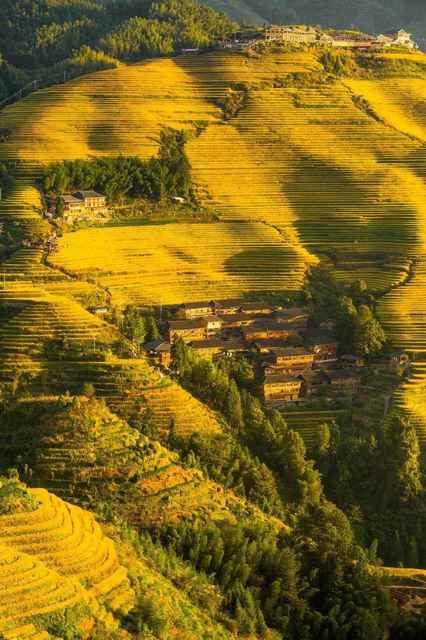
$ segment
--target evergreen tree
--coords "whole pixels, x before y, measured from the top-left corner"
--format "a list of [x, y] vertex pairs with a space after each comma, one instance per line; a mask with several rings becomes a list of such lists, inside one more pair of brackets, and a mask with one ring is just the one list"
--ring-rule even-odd
[[387, 495], [405, 501], [415, 499], [422, 491], [422, 486], [420, 464], [420, 449], [415, 428], [409, 418], [395, 413], [387, 422], [384, 429], [384, 460], [387, 476]]

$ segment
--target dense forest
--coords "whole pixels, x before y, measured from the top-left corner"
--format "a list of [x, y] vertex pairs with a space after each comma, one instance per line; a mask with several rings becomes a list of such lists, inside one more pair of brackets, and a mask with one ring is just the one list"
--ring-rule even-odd
[[165, 0], [158, 2], [151, 0], [120, 0], [112, 2], [101, 2], [97, 0], [6, 0], [2, 5], [2, 18], [0, 29], [0, 100], [35, 81], [38, 85], [55, 82], [87, 72], [116, 66], [121, 62], [126, 62], [152, 56], [168, 55], [179, 52], [182, 48], [208, 47], [231, 33], [235, 26], [228, 18], [191, 0]]

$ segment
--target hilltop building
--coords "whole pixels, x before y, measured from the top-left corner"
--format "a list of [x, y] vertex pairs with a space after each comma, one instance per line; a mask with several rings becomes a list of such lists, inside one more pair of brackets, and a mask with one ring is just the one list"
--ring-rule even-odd
[[402, 29], [397, 32], [388, 32], [388, 33], [379, 35], [375, 41], [383, 47], [390, 47], [395, 46], [404, 47], [410, 49], [416, 49], [419, 47], [416, 43], [412, 38], [412, 34], [409, 33]]
[[265, 40], [292, 44], [295, 45], [308, 44], [316, 42], [319, 37], [317, 30], [312, 27], [294, 27], [273, 25], [267, 29], [264, 35]]

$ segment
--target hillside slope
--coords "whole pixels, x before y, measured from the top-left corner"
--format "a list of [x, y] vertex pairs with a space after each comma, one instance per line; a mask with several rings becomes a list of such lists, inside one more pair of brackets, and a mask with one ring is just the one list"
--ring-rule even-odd
[[[99, 277], [101, 283], [110, 287], [117, 302], [165, 303], [211, 296], [226, 297], [270, 289], [272, 270], [275, 289], [294, 292], [301, 284], [304, 271], [322, 252], [333, 251], [339, 276], [349, 282], [362, 277], [376, 291], [384, 291], [402, 281], [408, 260], [416, 258], [421, 266], [425, 240], [425, 201], [423, 141], [424, 105], [422, 54], [378, 57], [368, 80], [357, 71], [353, 77], [318, 79], [322, 68], [318, 51], [292, 53], [278, 52], [255, 58], [221, 52], [153, 61], [102, 72], [36, 93], [1, 112], [0, 125], [12, 132], [0, 145], [0, 159], [18, 161], [21, 175], [14, 193], [0, 204], [0, 217], [11, 225], [18, 222], [28, 235], [38, 232], [40, 219], [31, 181], [48, 161], [123, 153], [148, 157], [156, 152], [158, 135], [164, 123], [193, 132], [187, 150], [201, 198], [225, 223], [193, 226], [195, 241], [188, 245], [187, 235], [176, 233], [175, 225], [134, 227], [90, 229], [65, 236], [51, 260], [83, 278]], [[382, 301], [383, 317], [397, 344], [412, 352], [423, 353], [424, 315], [414, 288], [423, 285], [420, 267], [417, 276], [404, 291], [405, 305], [399, 305], [400, 290]], [[21, 254], [4, 263], [11, 290], [2, 292], [4, 299], [27, 297], [28, 283], [43, 284], [43, 290], [77, 295], [83, 285], [81, 278], [68, 287], [68, 278], [53, 269], [37, 268], [37, 256]], [[20, 314], [2, 327], [4, 363], [22, 362], [31, 347], [31, 337], [17, 339]], [[242, 110], [224, 122], [221, 106], [229, 89], [244, 81], [247, 92]], [[82, 260], [82, 249], [89, 242], [94, 250]], [[423, 367], [419, 364], [415, 385], [423, 381]], [[80, 380], [86, 366], [72, 365]], [[72, 319], [61, 302], [65, 325]], [[141, 239], [149, 249], [139, 250]], [[37, 311], [34, 305], [22, 317]], [[99, 264], [109, 265], [104, 274]], [[146, 285], [138, 287], [140, 277]]]

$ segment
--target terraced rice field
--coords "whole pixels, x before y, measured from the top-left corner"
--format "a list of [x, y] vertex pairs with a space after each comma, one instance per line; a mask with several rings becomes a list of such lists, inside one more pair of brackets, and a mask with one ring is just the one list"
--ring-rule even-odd
[[316, 445], [319, 426], [323, 424], [330, 424], [333, 420], [337, 422], [347, 414], [344, 410], [327, 411], [323, 410], [316, 411], [304, 410], [282, 413], [289, 427], [293, 430], [297, 431], [302, 437], [307, 448], [310, 449]]
[[59, 244], [59, 252], [51, 258], [54, 263], [81, 276], [96, 276], [98, 282], [112, 291], [114, 302], [148, 304], [170, 304], [207, 298], [228, 298], [237, 297], [249, 292], [270, 290], [283, 291], [293, 291], [299, 289], [304, 279], [305, 265], [299, 254], [281, 236], [274, 228], [258, 223], [227, 223], [223, 224], [172, 224], [152, 226], [95, 228], [83, 230], [63, 237]]
[[[306, 266], [317, 253], [329, 248], [352, 257], [337, 265], [337, 277], [349, 281], [361, 278], [379, 292], [405, 281], [409, 259], [426, 256], [426, 206], [424, 137], [426, 106], [424, 81], [414, 78], [357, 81], [347, 79], [322, 86], [277, 88], [276, 80], [293, 71], [309, 72], [319, 67], [314, 52], [282, 54], [259, 59], [224, 52], [145, 62], [95, 74], [35, 93], [0, 113], [0, 126], [12, 130], [9, 138], [0, 144], [0, 159], [18, 159], [22, 171], [14, 192], [0, 204], [0, 217], [33, 230], [46, 224], [40, 218], [41, 199], [32, 182], [43, 164], [54, 160], [125, 153], [149, 157], [157, 150], [156, 138], [163, 124], [199, 131], [188, 145], [194, 176], [208, 204], [222, 216], [223, 223], [207, 225], [159, 225], [148, 227], [117, 227], [87, 230], [62, 238], [58, 262], [85, 276], [93, 276], [112, 290], [114, 303], [166, 304], [212, 297], [232, 297], [255, 291], [298, 289]], [[73, 288], [77, 297], [94, 286], [82, 281], [72, 283], [40, 264], [37, 252], [25, 249], [3, 264], [9, 286], [0, 295], [4, 299], [32, 298], [31, 304], [3, 327], [0, 337], [5, 363], [37, 360], [35, 342], [52, 333], [69, 330], [77, 336], [84, 321], [71, 320], [69, 307], [59, 304], [59, 297]], [[394, 290], [382, 303], [382, 314], [396, 342], [420, 356], [423, 352], [423, 277], [420, 273], [405, 288]], [[218, 103], [228, 87], [240, 81], [251, 85], [247, 104], [234, 119], [223, 123]], [[403, 393], [405, 407], [422, 404], [413, 400], [414, 389], [422, 389], [423, 365], [419, 359], [412, 382]], [[57, 328], [38, 328], [41, 320], [31, 314], [37, 309], [54, 315]], [[34, 334], [17, 338], [21, 320], [35, 326]], [[383, 121], [373, 117], [356, 96], [364, 96]], [[71, 367], [77, 380], [84, 368]], [[34, 291], [34, 284], [43, 284], [43, 293]], [[425, 60], [419, 52], [416, 61]]]
[[134, 594], [130, 588], [126, 571], [120, 566], [112, 540], [105, 537], [91, 514], [79, 508], [67, 504], [44, 490], [30, 490], [39, 505], [35, 511], [18, 513], [0, 517], [0, 633], [4, 631], [6, 638], [43, 640], [49, 636], [43, 633], [37, 634], [35, 629], [29, 622], [44, 614], [65, 611], [80, 603], [89, 603], [100, 612], [102, 603], [113, 611], [127, 611], [133, 601]]
[[[357, 94], [366, 98], [376, 112], [380, 116], [389, 124], [396, 129], [424, 141], [426, 140], [426, 84], [423, 78], [393, 78], [379, 81], [357, 80], [349, 80], [344, 82]], [[424, 63], [424, 56], [420, 54]]]
[[51, 342], [65, 339], [71, 344], [75, 342], [92, 344], [97, 340], [103, 342], [111, 341], [114, 337], [114, 330], [103, 322], [82, 308], [79, 304], [61, 296], [47, 296], [37, 290], [28, 290], [28, 296], [40, 294], [39, 298], [31, 299], [24, 303], [23, 309], [6, 322], [0, 326], [0, 355], [2, 366], [1, 375], [4, 377], [15, 372], [18, 366], [23, 370], [39, 369], [39, 363], [47, 359], [46, 348]]
[[[262, 219], [285, 228], [291, 226], [298, 239], [312, 251], [330, 246], [347, 248], [356, 243], [356, 249], [404, 250], [418, 239], [416, 214], [424, 214], [424, 184], [402, 163], [420, 147], [418, 143], [374, 120], [355, 105], [348, 89], [340, 84], [320, 88], [304, 89], [267, 89], [251, 92], [248, 105], [231, 124], [211, 126], [189, 145], [189, 152], [197, 180], [204, 185], [218, 209], [225, 217]], [[327, 224], [319, 224], [318, 220], [327, 220]]]
[[308, 69], [318, 66], [312, 55], [298, 53], [294, 62], [291, 55], [271, 56], [267, 65], [249, 60], [244, 56], [224, 53], [205, 57], [202, 66], [203, 76], [193, 56], [152, 61], [117, 68], [82, 77], [63, 85], [51, 87], [32, 94], [11, 108], [6, 108], [0, 115], [0, 126], [12, 130], [13, 134], [8, 140], [0, 144], [0, 158], [18, 160], [23, 166], [32, 169], [48, 162], [94, 156], [121, 154], [149, 157], [159, 148], [155, 139], [162, 127], [191, 128], [195, 122], [211, 122], [219, 118], [219, 109], [215, 100], [222, 97], [229, 81], [261, 81], [292, 70]]

